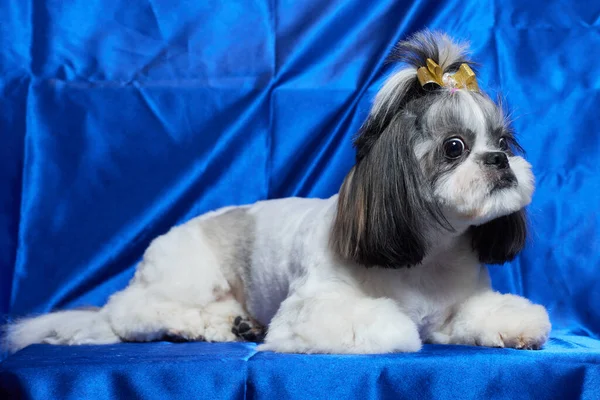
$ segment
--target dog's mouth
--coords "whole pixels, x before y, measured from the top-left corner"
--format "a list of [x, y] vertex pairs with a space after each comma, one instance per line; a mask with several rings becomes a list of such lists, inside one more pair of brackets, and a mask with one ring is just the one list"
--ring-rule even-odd
[[516, 187], [518, 183], [516, 176], [511, 172], [506, 172], [497, 178], [494, 183], [490, 192], [490, 193], [494, 193], [498, 191]]

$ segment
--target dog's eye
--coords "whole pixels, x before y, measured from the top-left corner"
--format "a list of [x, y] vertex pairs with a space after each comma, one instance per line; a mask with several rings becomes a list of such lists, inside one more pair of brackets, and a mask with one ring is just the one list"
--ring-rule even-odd
[[498, 145], [501, 151], [507, 151], [509, 150], [509, 146], [508, 141], [505, 137], [501, 137], [499, 140]]
[[461, 139], [457, 138], [450, 138], [444, 142], [443, 146], [445, 157], [449, 159], [456, 159], [460, 157], [464, 153], [465, 149], [464, 143]]

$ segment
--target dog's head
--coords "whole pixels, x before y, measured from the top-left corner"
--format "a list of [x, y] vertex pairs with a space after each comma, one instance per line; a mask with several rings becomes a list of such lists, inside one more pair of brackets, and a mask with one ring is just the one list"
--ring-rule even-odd
[[392, 55], [394, 59], [403, 63], [404, 67], [390, 76], [376, 96], [372, 110], [354, 142], [357, 151], [356, 162], [340, 189], [338, 205], [331, 236], [333, 249], [342, 257], [364, 265], [396, 268], [420, 264], [439, 233], [451, 235], [465, 232], [471, 236], [474, 249], [484, 263], [503, 263], [513, 259], [525, 244], [526, 228], [524, 207], [530, 203], [535, 185], [530, 164], [520, 155], [521, 151], [500, 106], [491, 100], [478, 86], [464, 47], [443, 34], [424, 31], [399, 44]]

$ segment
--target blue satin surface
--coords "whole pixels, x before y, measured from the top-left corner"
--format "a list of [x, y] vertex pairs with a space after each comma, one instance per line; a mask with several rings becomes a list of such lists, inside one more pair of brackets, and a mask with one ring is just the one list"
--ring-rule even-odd
[[33, 345], [8, 358], [0, 368], [0, 395], [4, 398], [61, 399], [193, 399], [405, 399], [425, 400], [434, 399], [597, 399], [600, 386], [600, 342], [583, 336], [555, 335], [542, 351], [480, 348], [467, 346], [426, 345], [419, 353], [375, 355], [312, 355], [263, 353], [257, 352], [254, 344], [190, 343], [162, 343], [67, 347], [46, 345]]
[[72, 348], [32, 346], [2, 362], [0, 387], [13, 395], [35, 398], [161, 398], [178, 394], [204, 398], [342, 398], [346, 397], [477, 398], [600, 398], [599, 350], [600, 346], [600, 130], [598, 122], [600, 67], [595, 55], [600, 46], [600, 3], [583, 0], [478, 1], [313, 0], [195, 1], [147, 0], [0, 1], [0, 312], [7, 320], [26, 314], [105, 303], [109, 295], [126, 286], [148, 242], [174, 225], [217, 207], [287, 196], [327, 197], [336, 192], [355, 158], [350, 140], [364, 120], [378, 87], [395, 66], [384, 59], [397, 41], [422, 28], [440, 29], [471, 43], [472, 57], [481, 65], [478, 80], [485, 90], [502, 97], [537, 178], [537, 190], [529, 210], [531, 234], [526, 250], [512, 263], [491, 269], [493, 286], [500, 291], [520, 294], [548, 307], [554, 328], [550, 345], [538, 352], [428, 345], [420, 354], [377, 356], [303, 356], [256, 354], [251, 344], [154, 344]]

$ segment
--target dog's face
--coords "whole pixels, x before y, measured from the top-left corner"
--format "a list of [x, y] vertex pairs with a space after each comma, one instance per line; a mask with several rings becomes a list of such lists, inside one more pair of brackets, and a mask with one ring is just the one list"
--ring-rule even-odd
[[441, 91], [435, 95], [425, 97], [409, 106], [407, 111], [415, 115], [415, 155], [425, 178], [431, 187], [435, 201], [448, 221], [457, 228], [467, 225], [479, 225], [521, 209], [530, 203], [534, 188], [530, 164], [519, 154], [520, 148], [499, 107], [486, 96], [479, 92], [459, 91]]
[[347, 176], [340, 190], [336, 216], [332, 228], [331, 241], [332, 249], [342, 257], [364, 265], [395, 268], [419, 264], [441, 235], [468, 234], [481, 262], [502, 263], [513, 259], [525, 244], [526, 228], [524, 207], [531, 201], [534, 183], [530, 164], [519, 154], [520, 149], [499, 107], [482, 90], [456, 86], [446, 87], [440, 78], [433, 89], [424, 85], [418, 72], [429, 60], [439, 64], [439, 73], [452, 77], [469, 61], [464, 58], [464, 49], [443, 35], [422, 34], [399, 45], [400, 59], [410, 65], [391, 76], [378, 93], [368, 118], [355, 140], [356, 164]]

